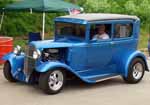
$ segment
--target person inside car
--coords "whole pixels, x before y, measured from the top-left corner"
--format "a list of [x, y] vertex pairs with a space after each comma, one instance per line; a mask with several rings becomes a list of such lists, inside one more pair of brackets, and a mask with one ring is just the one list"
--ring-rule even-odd
[[95, 35], [94, 36], [92, 39], [93, 40], [99, 40], [104, 39], [105, 40], [111, 38], [109, 36], [106, 32], [106, 27], [103, 23], [102, 25], [99, 25], [98, 28], [98, 33]]

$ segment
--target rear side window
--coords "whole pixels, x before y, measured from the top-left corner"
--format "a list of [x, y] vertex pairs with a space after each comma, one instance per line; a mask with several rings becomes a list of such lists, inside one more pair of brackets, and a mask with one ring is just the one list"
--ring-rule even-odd
[[115, 30], [114, 34], [114, 38], [124, 38], [131, 37], [133, 32], [133, 24], [129, 23], [130, 24], [115, 24], [115, 28], [114, 32]]

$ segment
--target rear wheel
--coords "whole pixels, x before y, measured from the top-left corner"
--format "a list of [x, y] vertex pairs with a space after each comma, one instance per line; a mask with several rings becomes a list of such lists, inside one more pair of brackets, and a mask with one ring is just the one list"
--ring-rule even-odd
[[13, 82], [17, 82], [17, 81], [12, 75], [11, 70], [11, 66], [9, 61], [6, 61], [4, 65], [3, 72], [4, 76], [8, 81]]
[[142, 59], [138, 58], [136, 58], [130, 63], [128, 71], [128, 75], [126, 79], [125, 77], [124, 80], [128, 83], [133, 83], [131, 84], [137, 83], [141, 81], [144, 75], [145, 71], [145, 65]]
[[40, 75], [39, 80], [39, 87], [47, 94], [56, 94], [60, 92], [63, 88], [65, 83], [65, 74], [62, 70], [56, 69], [55, 70], [49, 71]]

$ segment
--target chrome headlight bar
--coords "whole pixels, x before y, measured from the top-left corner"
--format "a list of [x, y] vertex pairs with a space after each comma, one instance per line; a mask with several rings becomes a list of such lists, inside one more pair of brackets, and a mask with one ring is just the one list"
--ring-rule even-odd
[[21, 47], [18, 45], [14, 48], [13, 53], [17, 55], [21, 54]]
[[38, 59], [41, 55], [41, 54], [40, 50], [36, 49], [38, 50], [33, 51], [33, 59]]

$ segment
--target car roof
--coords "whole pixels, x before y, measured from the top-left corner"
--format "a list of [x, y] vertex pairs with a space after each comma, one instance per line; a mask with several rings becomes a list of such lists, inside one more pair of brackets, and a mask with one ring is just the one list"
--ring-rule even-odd
[[117, 14], [103, 13], [82, 13], [84, 14], [71, 15], [61, 16], [58, 18], [64, 18], [77, 19], [89, 21], [93, 21], [106, 20], [114, 20], [125, 19], [138, 20], [140, 19], [136, 16], [127, 15]]

